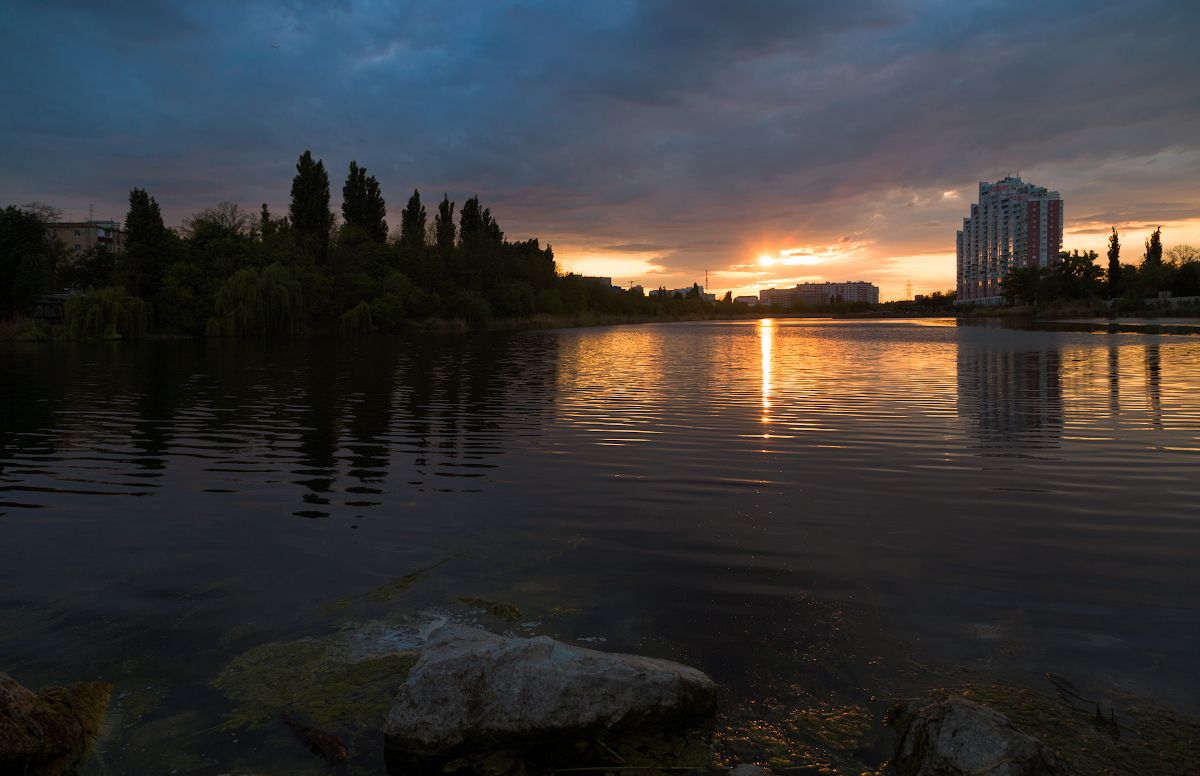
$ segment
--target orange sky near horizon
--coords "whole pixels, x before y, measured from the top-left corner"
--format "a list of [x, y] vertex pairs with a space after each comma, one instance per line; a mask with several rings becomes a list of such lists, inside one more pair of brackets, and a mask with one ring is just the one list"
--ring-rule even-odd
[[[801, 282], [838, 282], [865, 280], [880, 287], [880, 301], [905, 299], [905, 285], [911, 282], [914, 294], [952, 290], [956, 285], [954, 244], [957, 225], [947, 224], [943, 234], [912, 247], [927, 250], [889, 256], [884, 247], [868, 241], [799, 246], [794, 240], [757, 240], [723, 265], [708, 267], [708, 290], [718, 294], [755, 295], [763, 288], [788, 287]], [[628, 287], [631, 281], [648, 289], [661, 286], [678, 287], [705, 282], [704, 271], [682, 272], [668, 270], [666, 256], [656, 251], [610, 254], [556, 246], [556, 257], [562, 266], [583, 274], [613, 277], [613, 284]], [[1156, 226], [1161, 226], [1163, 243], [1166, 247], [1182, 244], [1200, 246], [1200, 217], [1152, 224], [1141, 222], [1115, 223], [1121, 238], [1123, 263], [1139, 264], [1144, 251], [1144, 242]], [[1102, 257], [1100, 263], [1105, 264], [1109, 231], [1088, 221], [1072, 224], [1068, 211], [1063, 249], [1094, 250]]]

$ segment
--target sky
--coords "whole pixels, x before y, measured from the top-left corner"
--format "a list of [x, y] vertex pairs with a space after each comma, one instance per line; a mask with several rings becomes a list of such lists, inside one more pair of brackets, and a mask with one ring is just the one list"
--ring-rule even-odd
[[285, 213], [297, 158], [308, 149], [329, 168], [335, 210], [352, 159], [380, 181], [393, 227], [414, 187], [431, 210], [444, 191], [459, 204], [478, 194], [510, 239], [540, 238], [564, 268], [652, 288], [708, 283], [708, 290], [739, 294], [806, 281], [866, 280], [880, 286], [883, 300], [954, 287], [954, 237], [981, 183], [1014, 174], [1062, 193], [1066, 218], [1065, 248], [1103, 250], [1111, 226], [1121, 232], [1127, 261], [1137, 262], [1148, 232], [1161, 225], [1164, 245], [1200, 244], [1200, 2], [785, 2], [781, 0], [558, 2], [165, 2], [135, 0], [113, 3], [4, 0], [0, 19], [0, 206], [40, 201], [76, 217], [125, 218], [130, 188], [145, 188], [161, 205], [168, 225], [222, 201]]

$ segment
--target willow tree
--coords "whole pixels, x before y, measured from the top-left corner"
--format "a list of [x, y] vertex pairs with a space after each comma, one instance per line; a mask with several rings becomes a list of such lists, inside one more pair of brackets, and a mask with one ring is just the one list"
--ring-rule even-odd
[[301, 285], [281, 264], [275, 263], [260, 271], [250, 268], [242, 269], [226, 280], [217, 292], [214, 308], [215, 315], [208, 320], [207, 331], [208, 336], [253, 336], [276, 333], [293, 334], [301, 333], [305, 328], [305, 311]]
[[363, 301], [356, 306], [341, 315], [339, 321], [339, 329], [342, 333], [349, 334], [373, 331], [377, 327], [373, 325], [372, 318], [371, 303]]
[[85, 339], [100, 338], [104, 339], [135, 338], [145, 334], [149, 315], [149, 305], [139, 299], [129, 299], [124, 287], [109, 287], [96, 290], [89, 288], [85, 293], [68, 296], [64, 311], [64, 324], [68, 338]]

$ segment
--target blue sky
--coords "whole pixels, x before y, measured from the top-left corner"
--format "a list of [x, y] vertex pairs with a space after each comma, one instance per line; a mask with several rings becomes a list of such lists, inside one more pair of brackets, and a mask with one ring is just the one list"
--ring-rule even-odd
[[128, 2], [111, 4], [7, 0], [0, 8], [0, 136], [0, 206], [42, 200], [82, 217], [93, 203], [99, 216], [123, 218], [132, 186], [149, 189], [171, 223], [221, 201], [285, 210], [296, 158], [308, 148], [330, 168], [336, 198], [351, 159], [379, 178], [393, 221], [414, 187], [430, 202], [446, 191], [457, 202], [478, 193], [511, 238], [540, 237], [567, 267], [652, 286], [702, 282], [706, 267], [714, 290], [757, 288], [804, 279], [874, 281], [890, 299], [911, 279], [918, 291], [953, 286], [953, 239], [979, 183], [1012, 173], [1062, 192], [1067, 216], [1066, 247], [1099, 248], [1110, 224], [1121, 229], [1130, 248], [1161, 223], [1166, 245], [1200, 240], [1200, 3], [1154, 3], [681, 2], [489, 3]]

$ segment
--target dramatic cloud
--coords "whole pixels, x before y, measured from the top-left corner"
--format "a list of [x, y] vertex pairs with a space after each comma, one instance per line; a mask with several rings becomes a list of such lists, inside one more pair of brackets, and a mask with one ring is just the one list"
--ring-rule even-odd
[[1100, 247], [1109, 227], [1135, 231], [1163, 223], [1167, 242], [1200, 242], [1200, 46], [1200, 6], [1190, 3], [1097, 3], [741, 2], [481, 3], [133, 2], [111, 5], [11, 1], [0, 9], [1, 192], [7, 204], [41, 199], [82, 215], [92, 203], [100, 215], [122, 218], [129, 188], [147, 187], [174, 221], [221, 200], [285, 209], [295, 160], [306, 148], [325, 161], [337, 183], [352, 159], [378, 177], [395, 215], [414, 186], [430, 201], [445, 191], [458, 203], [478, 192], [511, 238], [537, 236], [552, 244], [564, 265], [625, 281], [683, 286], [708, 274], [715, 290], [752, 288], [804, 278], [872, 280], [894, 297], [908, 278], [925, 291], [953, 285], [953, 236], [980, 182], [1012, 173], [1061, 191], [1066, 201], [1068, 247]]

